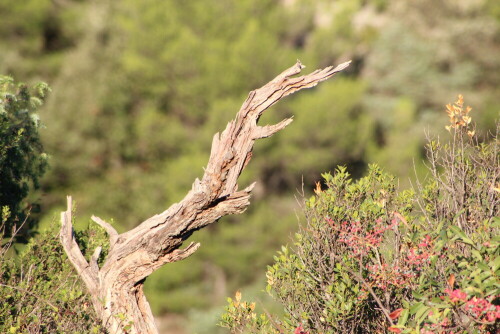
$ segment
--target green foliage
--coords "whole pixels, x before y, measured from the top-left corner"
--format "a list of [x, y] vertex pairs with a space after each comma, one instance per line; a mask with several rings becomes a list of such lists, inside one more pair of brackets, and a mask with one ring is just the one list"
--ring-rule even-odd
[[[7, 238], [11, 235], [12, 229], [16, 224], [20, 225], [27, 217], [27, 213], [30, 209], [30, 203], [26, 203], [25, 199], [31, 190], [38, 188], [40, 178], [45, 172], [47, 165], [47, 156], [43, 149], [39, 134], [41, 125], [37, 110], [42, 104], [49, 89], [45, 83], [40, 83], [30, 88], [23, 84], [15, 84], [12, 78], [0, 75], [0, 136], [1, 140], [0, 145], [0, 205], [6, 214], [2, 214], [3, 225]], [[34, 222], [32, 221], [24, 227], [30, 227]]]
[[[443, 130], [440, 126], [439, 115], [435, 110], [440, 110], [442, 101], [448, 100], [459, 91], [467, 95], [482, 112], [476, 116], [476, 122], [484, 129], [495, 131], [494, 127], [500, 105], [497, 97], [499, 92], [497, 84], [489, 85], [499, 80], [500, 63], [485, 54], [485, 50], [493, 50], [494, 41], [500, 30], [499, 21], [491, 17], [495, 11], [489, 1], [467, 2], [462, 5], [457, 2], [422, 0], [414, 0], [401, 5], [396, 1], [387, 1], [388, 5], [385, 11], [380, 14], [365, 10], [364, 25], [380, 24], [383, 19], [387, 20], [364, 58], [365, 64], [364, 79], [369, 83], [368, 92], [364, 98], [369, 113], [377, 120], [377, 144], [374, 150], [369, 152], [368, 160], [383, 165], [385, 169], [401, 178], [401, 182], [407, 182], [408, 171], [416, 161], [417, 172], [423, 177], [425, 169], [419, 162], [420, 149], [426, 140], [422, 128], [428, 128], [436, 134], [442, 134]], [[405, 117], [404, 123], [399, 122], [401, 117]]]
[[[0, 259], [0, 298], [3, 302], [0, 306], [0, 333], [105, 333], [94, 313], [93, 307], [83, 284], [79, 279], [67, 257], [59, 240], [58, 231], [53, 227], [40, 234], [38, 238], [32, 239], [18, 258], [11, 258], [6, 255], [7, 247], [1, 248]], [[97, 245], [104, 245], [104, 258], [106, 252], [107, 236], [101, 228], [92, 224], [87, 230], [77, 233], [76, 238], [85, 256], [89, 258]]]
[[[432, 231], [428, 231], [429, 244], [421, 248], [417, 257], [428, 257], [428, 262], [417, 283], [411, 286], [411, 297], [402, 299], [399, 318], [391, 328], [393, 332], [402, 333], [438, 333], [447, 332], [454, 328], [461, 333], [487, 333], [492, 331], [499, 317], [498, 298], [500, 294], [499, 275], [500, 254], [499, 250], [500, 242], [497, 232], [492, 236], [489, 231], [498, 231], [500, 227], [500, 221], [497, 217], [489, 223], [477, 224], [483, 230], [486, 224], [490, 229], [468, 235], [457, 226], [452, 225], [445, 229], [441, 224]], [[423, 245], [424, 241], [417, 245]]]
[[[373, 135], [373, 125], [366, 113], [360, 111], [360, 102], [365, 89], [365, 84], [359, 80], [337, 78], [333, 81], [322, 85], [313, 94], [306, 92], [296, 97], [290, 104], [289, 109], [295, 120], [290, 126], [291, 132], [258, 144], [264, 146], [262, 156], [256, 155], [255, 163], [258, 167], [267, 171], [264, 175], [264, 181], [267, 187], [282, 188], [297, 182], [298, 175], [302, 175], [305, 183], [310, 184], [319, 177], [318, 170], [329, 170], [334, 168], [336, 164], [362, 160], [365, 148]], [[282, 116], [272, 117], [272, 122], [277, 122]], [[278, 145], [281, 150], [271, 150]], [[336, 159], [327, 159], [328, 155]]]
[[[42, 133], [45, 150], [51, 154], [51, 167], [42, 180], [42, 223], [48, 224], [68, 193], [78, 199], [83, 225], [91, 214], [114, 218], [120, 232], [131, 228], [144, 219], [163, 210], [186, 194], [194, 178], [200, 176], [206, 163], [213, 134], [221, 130], [234, 115], [250, 90], [258, 88], [300, 58], [309, 71], [350, 59], [354, 60], [348, 71], [329, 82], [281, 102], [264, 115], [260, 123], [272, 123], [293, 115], [296, 120], [283, 132], [256, 144], [254, 157], [241, 179], [241, 187], [257, 180], [252, 207], [241, 217], [223, 219], [219, 224], [192, 236], [204, 242], [198, 256], [174, 266], [186, 275], [185, 282], [166, 268], [148, 280], [148, 295], [157, 314], [173, 310], [187, 314], [189, 307], [214, 308], [229, 292], [245, 284], [255, 284], [272, 257], [264, 255], [282, 243], [295, 226], [292, 204], [294, 191], [301, 188], [302, 176], [307, 194], [321, 171], [333, 171], [338, 164], [346, 165], [356, 179], [367, 169], [367, 161], [374, 161], [399, 178], [402, 185], [408, 184], [408, 172], [415, 160], [418, 175], [423, 176], [423, 127], [435, 130], [438, 106], [457, 91], [463, 91], [482, 112], [477, 118], [479, 128], [492, 128], [498, 115], [499, 76], [498, 37], [500, 24], [497, 0], [462, 1], [316, 0], [277, 1], [273, 0], [201, 0], [179, 1], [149, 0], [99, 1], [1, 0], [0, 71], [30, 82], [44, 79], [54, 90], [44, 107], [43, 120], [50, 128]], [[215, 289], [213, 272], [221, 271], [223, 289]], [[190, 273], [190, 265], [198, 268]], [[246, 241], [236, 235], [248, 236]]]
[[470, 107], [464, 108], [463, 99], [460, 95], [456, 104], [446, 106], [451, 125], [446, 127], [451, 133], [450, 141], [442, 145], [439, 140], [430, 140], [427, 148], [430, 176], [424, 184], [417, 183], [414, 190], [398, 191], [395, 179], [375, 165], [370, 165], [366, 176], [356, 181], [352, 180], [344, 167], [339, 167], [334, 175], [324, 174], [325, 190], [317, 183], [316, 194], [307, 201], [305, 212], [307, 223], [296, 233], [292, 247], [283, 246], [267, 272], [267, 291], [283, 305], [286, 315], [280, 320], [264, 317], [259, 326], [255, 317], [248, 309], [239, 309], [230, 304], [222, 318], [222, 325], [234, 332], [260, 333], [263, 325], [269, 333], [282, 327], [290, 331], [309, 333], [373, 332], [414, 333], [492, 333], [500, 318], [500, 237], [500, 219], [499, 176], [500, 161], [498, 133], [479, 144], [475, 127], [471, 124]]
[[397, 255], [392, 250], [390, 239], [394, 238], [395, 212], [401, 217], [407, 216], [412, 209], [412, 192], [397, 193], [394, 178], [386, 174], [377, 166], [371, 165], [365, 177], [353, 182], [345, 168], [341, 166], [334, 175], [323, 174], [327, 189], [323, 191], [317, 188], [317, 196], [313, 196], [307, 203], [306, 215], [309, 223], [295, 235], [294, 249], [284, 247], [275, 260], [275, 264], [267, 269], [268, 290], [287, 307], [286, 325], [295, 328], [301, 323], [317, 332], [331, 333], [345, 330], [352, 331], [375, 332], [379, 323], [373, 310], [375, 302], [367, 297], [368, 290], [360, 273], [367, 275], [369, 268], [381, 263], [386, 264], [393, 262]]
[[269, 329], [269, 321], [264, 314], [258, 315], [254, 312], [255, 308], [255, 303], [246, 302], [241, 300], [241, 292], [237, 291], [234, 299], [228, 298], [228, 305], [225, 309], [226, 313], [222, 315], [220, 326], [230, 329], [231, 333], [246, 333], [250, 332], [255, 333], [273, 333], [268, 331]]

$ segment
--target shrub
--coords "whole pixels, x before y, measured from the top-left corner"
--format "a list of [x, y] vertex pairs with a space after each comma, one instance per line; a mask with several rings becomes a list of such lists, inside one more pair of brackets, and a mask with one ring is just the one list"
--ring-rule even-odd
[[[49, 89], [46, 84], [40, 83], [31, 88], [23, 84], [15, 84], [12, 78], [0, 75], [0, 204], [2, 211], [2, 218], [5, 222], [4, 226], [6, 237], [11, 236], [13, 226], [21, 224], [27, 217], [30, 205], [23, 202], [30, 190], [38, 187], [38, 180], [44, 173], [47, 166], [47, 156], [43, 151], [39, 135], [40, 121], [36, 112], [43, 102]], [[30, 220], [23, 226], [27, 229], [32, 226], [34, 221]], [[26, 233], [21, 234], [17, 230], [17, 236], [26, 237]]]
[[416, 184], [414, 189], [398, 191], [396, 180], [375, 165], [370, 166], [366, 176], [356, 181], [351, 179], [345, 168], [339, 167], [334, 175], [324, 174], [325, 190], [318, 185], [313, 196], [306, 203], [305, 210], [306, 222], [295, 236], [292, 247], [283, 247], [267, 271], [267, 291], [284, 305], [285, 315], [281, 320], [269, 315], [258, 317], [240, 301], [236, 304], [231, 300], [220, 324], [234, 332], [357, 333], [494, 333], [500, 317], [500, 238], [498, 233], [500, 229], [500, 179], [498, 133], [480, 143], [471, 120], [469, 107], [465, 108], [461, 95], [455, 104], [447, 106], [451, 139], [443, 144], [437, 139], [429, 139], [427, 147], [429, 170], [428, 180]]
[[[99, 320], [95, 317], [92, 304], [86, 293], [85, 287], [78, 277], [67, 257], [60, 243], [56, 229], [51, 228], [30, 241], [25, 249], [17, 259], [5, 257], [6, 248], [2, 248], [0, 252], [0, 309], [0, 333], [104, 333], [99, 324]], [[77, 240], [89, 258], [97, 243], [104, 244], [106, 237], [99, 227], [93, 226], [86, 231], [77, 233]]]

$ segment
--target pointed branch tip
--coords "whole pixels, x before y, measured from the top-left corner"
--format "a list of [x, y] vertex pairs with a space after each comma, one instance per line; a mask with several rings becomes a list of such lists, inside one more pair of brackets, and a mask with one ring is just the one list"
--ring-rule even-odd
[[269, 137], [283, 129], [290, 124], [293, 120], [293, 118], [287, 118], [274, 125], [258, 126], [255, 128], [253, 138], [256, 139], [266, 138]]
[[71, 214], [72, 208], [72, 196], [68, 195], [67, 198], [67, 212], [70, 212]]
[[188, 257], [198, 250], [198, 248], [202, 245], [198, 242], [192, 242], [185, 248], [176, 250], [170, 254], [170, 258], [168, 262], [176, 262], [184, 259]]

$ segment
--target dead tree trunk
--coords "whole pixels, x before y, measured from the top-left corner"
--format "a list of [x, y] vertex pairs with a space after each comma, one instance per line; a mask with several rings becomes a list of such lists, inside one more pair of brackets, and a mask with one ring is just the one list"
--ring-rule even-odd
[[274, 125], [258, 126], [257, 122], [263, 112], [284, 97], [305, 88], [310, 88], [327, 79], [348, 66], [349, 62], [315, 71], [309, 75], [294, 77], [304, 66], [298, 62], [263, 87], [251, 92], [237, 114], [235, 120], [231, 121], [223, 132], [214, 135], [209, 161], [201, 180], [195, 179], [191, 190], [181, 202], [174, 204], [167, 210], [146, 220], [130, 231], [120, 234], [109, 224], [93, 215], [92, 219], [106, 230], [110, 238], [110, 248], [105, 262], [100, 269], [97, 262], [101, 250], [98, 246], [89, 262], [84, 258], [74, 238], [72, 223], [72, 197], [68, 197], [67, 210], [61, 214], [62, 226], [60, 236], [66, 253], [88, 289], [96, 312], [110, 333], [157, 333], [152, 313], [143, 291], [143, 285], [146, 278], [164, 264], [181, 260], [193, 254], [199, 247], [200, 243], [191, 243], [186, 248], [180, 249], [181, 245], [193, 232], [214, 222], [225, 215], [241, 213], [247, 208], [253, 184], [242, 190], [238, 190], [237, 179], [250, 160], [255, 140], [268, 137], [282, 129], [292, 122], [291, 118]]

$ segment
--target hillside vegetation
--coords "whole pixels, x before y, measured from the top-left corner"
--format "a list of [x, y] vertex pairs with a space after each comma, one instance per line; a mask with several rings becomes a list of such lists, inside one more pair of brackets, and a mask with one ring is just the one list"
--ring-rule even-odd
[[[156, 316], [179, 314], [185, 333], [216, 333], [215, 323], [227, 296], [241, 288], [250, 299], [265, 288], [265, 267], [273, 262], [273, 255], [297, 230], [297, 194], [311, 195], [322, 173], [334, 172], [339, 165], [345, 166], [353, 182], [370, 173], [369, 163], [376, 163], [396, 179], [394, 188], [407, 189], [419, 179], [433, 177], [426, 167], [426, 132], [441, 137], [448, 135], [442, 124], [442, 104], [462, 93], [475, 108], [476, 143], [489, 143], [499, 114], [500, 44], [500, 7], [495, 0], [464, 1], [328, 0], [239, 1], [85, 0], [3, 0], [0, 5], [0, 73], [32, 87], [44, 80], [53, 91], [43, 99], [35, 90], [28, 91], [41, 103], [29, 104], [30, 126], [36, 127], [31, 164], [25, 165], [25, 175], [18, 179], [15, 202], [1, 179], [0, 206], [10, 206], [4, 213], [7, 238], [14, 220], [18, 226], [28, 214], [20, 242], [9, 248], [9, 255], [26, 248], [27, 237], [39, 233], [35, 243], [51, 240], [44, 230], [54, 231], [67, 194], [71, 194], [79, 207], [75, 225], [84, 230], [97, 228], [84, 218], [96, 214], [112, 222], [119, 232], [126, 231], [153, 214], [159, 213], [184, 196], [207, 163], [212, 137], [235, 115], [246, 95], [300, 59], [309, 70], [353, 60], [348, 72], [321, 86], [274, 106], [259, 123], [274, 123], [293, 114], [295, 120], [286, 131], [256, 145], [254, 158], [240, 180], [243, 186], [257, 180], [251, 207], [243, 216], [223, 218], [220, 222], [192, 236], [203, 245], [194, 257], [162, 268], [147, 280], [146, 292]], [[263, 298], [271, 313], [282, 307]], [[387, 306], [405, 307], [392, 301]], [[9, 93], [22, 93], [11, 86]]]

